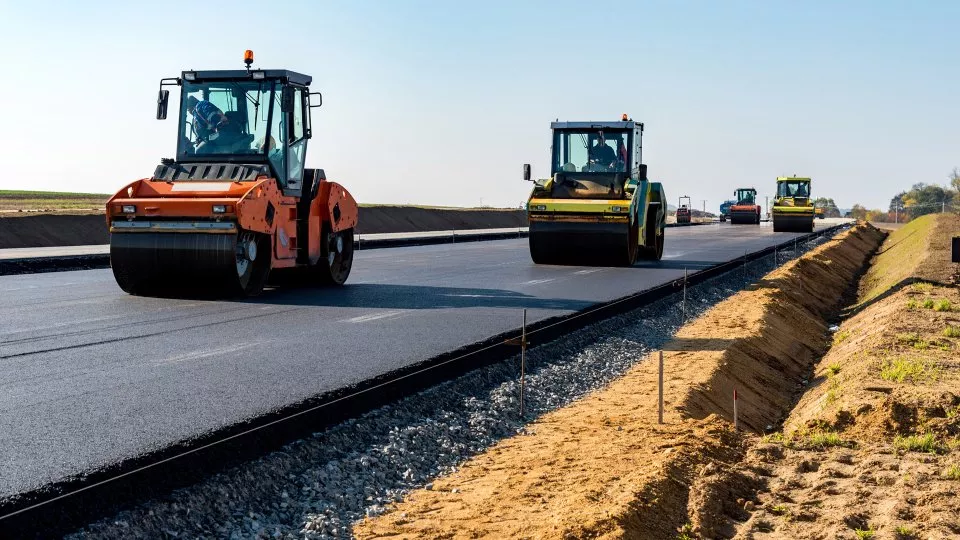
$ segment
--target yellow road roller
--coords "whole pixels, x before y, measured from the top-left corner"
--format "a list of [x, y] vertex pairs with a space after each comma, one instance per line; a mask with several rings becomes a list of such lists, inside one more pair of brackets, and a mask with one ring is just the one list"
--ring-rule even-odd
[[777, 177], [777, 190], [773, 205], [772, 214], [773, 227], [775, 232], [812, 232], [814, 227], [815, 211], [811, 196], [811, 178], [793, 177]]
[[[639, 259], [659, 260], [663, 254], [666, 199], [662, 184], [648, 179], [646, 166], [641, 159], [644, 124], [633, 120], [624, 115], [621, 121], [575, 122], [553, 122], [551, 126], [553, 137], [550, 178], [536, 180], [527, 203], [530, 255], [536, 264], [569, 264], [595, 266], [631, 266]], [[531, 180], [530, 164], [525, 164], [524, 179]]]

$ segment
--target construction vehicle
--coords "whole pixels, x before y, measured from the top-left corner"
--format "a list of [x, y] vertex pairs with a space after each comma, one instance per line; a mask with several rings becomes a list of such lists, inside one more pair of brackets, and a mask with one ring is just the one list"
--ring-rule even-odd
[[719, 222], [726, 222], [730, 215], [730, 207], [738, 202], [735, 200], [728, 200], [723, 202], [720, 206], [719, 215]]
[[[690, 205], [690, 197], [686, 196], [681, 196], [678, 201], [678, 207], [675, 213], [676, 223], [681, 224], [687, 224], [691, 223], [692, 211]], [[685, 204], [682, 202], [686, 199], [687, 203]]]
[[[537, 264], [632, 265], [639, 259], [659, 260], [663, 254], [666, 201], [662, 184], [647, 178], [647, 165], [642, 163], [642, 139], [644, 125], [624, 115], [621, 121], [577, 122], [551, 122], [553, 140], [550, 178], [536, 180], [527, 202], [527, 212], [529, 223], [529, 248], [532, 259]], [[524, 164], [524, 180], [531, 180], [530, 164]]]
[[757, 189], [752, 188], [739, 188], [733, 193], [737, 202], [730, 207], [731, 224], [755, 224], [759, 225], [761, 220], [761, 207], [756, 202]]
[[180, 86], [179, 127], [176, 157], [162, 159], [151, 177], [128, 184], [106, 203], [106, 218], [109, 229], [111, 266], [118, 285], [127, 293], [142, 295], [178, 295], [187, 291], [248, 296], [260, 293], [269, 278], [294, 274], [309, 282], [342, 285], [351, 271], [358, 210], [355, 200], [341, 185], [327, 180], [323, 170], [304, 168], [307, 144], [311, 136], [311, 110], [322, 105], [322, 95], [310, 91], [311, 76], [280, 69], [252, 69], [253, 52], [244, 52], [245, 70], [185, 71], [177, 78], [161, 79], [156, 118], [166, 119], [170, 86]]
[[811, 178], [794, 177], [778, 177], [776, 194], [773, 205], [772, 214], [773, 227], [775, 232], [813, 232], [815, 212], [811, 197]]
[[825, 219], [824, 209], [821, 207], [816, 207], [815, 210], [815, 214], [817, 219]]

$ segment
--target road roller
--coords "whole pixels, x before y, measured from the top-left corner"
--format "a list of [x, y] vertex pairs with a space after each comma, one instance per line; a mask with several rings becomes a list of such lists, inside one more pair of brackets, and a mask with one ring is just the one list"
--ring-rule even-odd
[[730, 218], [732, 224], [754, 224], [759, 225], [761, 220], [761, 207], [756, 204], [757, 189], [752, 188], [740, 188], [734, 191], [734, 196], [737, 202], [730, 207]]
[[675, 213], [676, 223], [681, 224], [690, 224], [692, 220], [691, 198], [687, 196], [683, 196], [678, 199], [678, 206]]
[[775, 232], [813, 232], [815, 212], [811, 197], [811, 178], [793, 177], [777, 177], [777, 189], [772, 210], [773, 227]]
[[[536, 180], [526, 205], [529, 224], [529, 249], [533, 261], [538, 264], [569, 264], [593, 266], [631, 266], [639, 259], [659, 260], [663, 254], [666, 205], [662, 184], [647, 179], [647, 165], [642, 163], [642, 139], [644, 124], [633, 120], [624, 115], [620, 121], [578, 122], [551, 122], [553, 139], [550, 178]], [[528, 163], [524, 167], [524, 180], [531, 180], [531, 168]]]
[[136, 295], [171, 296], [194, 292], [247, 296], [259, 294], [267, 283], [286, 276], [321, 284], [342, 285], [347, 280], [353, 261], [353, 232], [358, 220], [358, 204], [344, 187], [327, 179], [324, 170], [305, 168], [306, 148], [311, 137], [311, 111], [323, 104], [320, 92], [310, 92], [311, 76], [283, 69], [253, 69], [253, 52], [244, 52], [245, 70], [183, 71], [179, 77], [161, 79], [156, 119], [166, 120], [171, 86], [179, 86], [178, 133], [175, 158], [163, 158], [151, 176], [125, 186], [105, 204], [110, 237], [110, 263], [117, 282], [125, 292]]

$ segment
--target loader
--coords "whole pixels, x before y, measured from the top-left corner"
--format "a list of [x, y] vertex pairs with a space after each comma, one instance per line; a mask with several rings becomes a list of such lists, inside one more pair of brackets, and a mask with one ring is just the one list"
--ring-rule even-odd
[[308, 142], [312, 136], [311, 111], [322, 105], [322, 94], [310, 91], [311, 76], [283, 69], [253, 69], [253, 51], [244, 53], [245, 70], [184, 70], [179, 77], [161, 79], [157, 105], [157, 120], [167, 119], [171, 86], [179, 87], [178, 132], [175, 158], [163, 158], [151, 176], [126, 185], [106, 203], [106, 218], [110, 234], [110, 263], [119, 288], [133, 295], [172, 296], [195, 292], [247, 296], [259, 294], [270, 279], [294, 276], [315, 284], [344, 285], [351, 270], [358, 209], [356, 201], [342, 185], [327, 180], [324, 170], [304, 167]]
[[761, 221], [761, 207], [756, 202], [757, 189], [752, 188], [740, 188], [734, 191], [734, 196], [737, 202], [730, 207], [730, 218], [732, 224], [754, 224], [759, 225]]
[[[666, 201], [662, 184], [648, 179], [646, 164], [642, 163], [642, 138], [645, 125], [623, 116], [621, 121], [551, 122], [552, 138], [551, 175], [547, 179], [536, 179], [526, 205], [529, 224], [529, 251], [535, 264], [571, 264], [591, 266], [631, 266], [638, 260], [660, 260], [663, 254]], [[531, 180], [531, 165], [524, 164], [524, 180]]]
[[813, 232], [815, 212], [811, 196], [811, 178], [792, 176], [794, 177], [778, 177], [776, 195], [773, 202], [772, 215], [773, 227], [775, 232]]

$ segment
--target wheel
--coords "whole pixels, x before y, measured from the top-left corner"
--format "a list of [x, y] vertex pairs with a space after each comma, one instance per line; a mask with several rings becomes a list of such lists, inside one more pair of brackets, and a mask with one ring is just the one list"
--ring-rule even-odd
[[322, 245], [321, 256], [316, 265], [321, 283], [327, 285], [343, 285], [349, 276], [352, 266], [354, 247], [354, 237], [352, 228], [337, 232], [330, 231], [329, 224], [324, 224], [322, 234]]
[[238, 234], [235, 259], [236, 281], [232, 288], [234, 293], [244, 296], [256, 296], [262, 292], [270, 270], [271, 256], [270, 243], [268, 238], [261, 234], [241, 230]]
[[633, 224], [629, 226], [626, 240], [627, 244], [625, 249], [621, 248], [621, 252], [616, 258], [616, 263], [621, 266], [633, 266], [637, 261], [639, 249], [639, 221], [635, 219]]
[[658, 219], [657, 215], [648, 209], [648, 213], [646, 227], [646, 238], [645, 247], [641, 249], [639, 256], [644, 260], [652, 260], [654, 261], [661, 260], [664, 247], [664, 223], [662, 219]]

